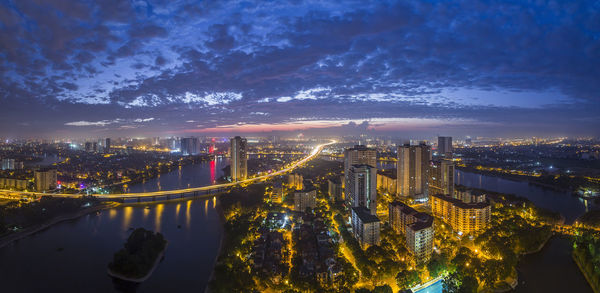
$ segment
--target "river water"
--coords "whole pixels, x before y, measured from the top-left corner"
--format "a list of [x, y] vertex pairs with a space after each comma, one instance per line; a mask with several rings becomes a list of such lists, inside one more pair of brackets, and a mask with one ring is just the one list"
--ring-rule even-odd
[[[188, 291], [203, 291], [209, 279], [223, 233], [219, 216], [215, 208], [216, 202], [213, 198], [126, 206], [103, 211], [98, 214], [91, 214], [72, 221], [61, 223], [9, 246], [0, 249], [0, 292], [36, 292], [49, 291], [72, 292], [113, 292], [117, 290], [112, 280], [106, 273], [106, 266], [111, 261], [113, 253], [120, 249], [128, 236], [131, 228], [142, 227], [163, 233], [169, 242], [165, 257], [151, 277], [137, 288], [139, 292], [172, 292], [184, 287]], [[554, 237], [541, 252], [523, 257], [518, 267], [520, 283], [515, 292], [592, 292], [570, 256], [570, 240]], [[537, 205], [563, 214], [568, 221], [572, 221], [588, 209], [595, 207], [576, 197], [529, 184], [485, 175], [457, 171], [457, 183], [469, 186], [505, 193], [512, 193], [528, 198]], [[129, 187], [130, 192], [152, 191], [209, 185], [222, 175], [221, 169], [229, 164], [226, 158], [186, 166], [163, 175]], [[422, 291], [433, 293], [441, 292], [441, 283]]]
[[[121, 248], [133, 228], [141, 227], [161, 232], [169, 242], [164, 259], [149, 279], [136, 288], [140, 292], [174, 292], [184, 288], [189, 291], [202, 292], [208, 283], [223, 233], [221, 221], [215, 206], [218, 202], [213, 199], [198, 199], [196, 200], [174, 201], [155, 204], [124, 206], [85, 216], [75, 220], [58, 224], [43, 231], [0, 249], [0, 292], [115, 292], [117, 287], [106, 273], [107, 264], [111, 261], [113, 254]], [[151, 191], [208, 185], [213, 183], [222, 173], [221, 168], [228, 164], [226, 158], [214, 161], [185, 166], [178, 170], [130, 187], [130, 191]]]

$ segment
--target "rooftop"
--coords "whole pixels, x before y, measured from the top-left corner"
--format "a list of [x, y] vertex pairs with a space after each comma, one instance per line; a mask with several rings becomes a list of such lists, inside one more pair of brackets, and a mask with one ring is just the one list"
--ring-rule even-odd
[[361, 221], [361, 222], [366, 223], [380, 222], [380, 219], [375, 215], [370, 214], [370, 210], [364, 207], [353, 207], [352, 209], [354, 213], [358, 216]]
[[432, 195], [432, 196], [451, 203], [453, 205], [463, 209], [481, 209], [489, 206], [491, 205], [487, 202], [482, 202], [466, 203], [458, 199], [448, 196], [450, 195], [436, 194]]

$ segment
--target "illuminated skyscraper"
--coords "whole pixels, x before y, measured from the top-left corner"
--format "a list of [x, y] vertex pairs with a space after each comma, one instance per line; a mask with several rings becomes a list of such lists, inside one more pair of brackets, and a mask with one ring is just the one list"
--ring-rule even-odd
[[429, 182], [429, 193], [434, 194], [439, 193], [454, 196], [454, 176], [455, 166], [453, 161], [448, 159], [444, 159], [440, 160], [432, 161], [430, 165]]
[[406, 144], [402, 146], [398, 146], [397, 153], [398, 162], [397, 163], [397, 194], [406, 197], [411, 197], [416, 200], [422, 201], [427, 199], [428, 185], [429, 163], [431, 159], [431, 147], [423, 143], [416, 145]]
[[231, 175], [232, 181], [236, 181], [245, 180], [247, 177], [247, 154], [246, 150], [247, 140], [238, 136], [231, 139], [231, 147], [230, 151], [231, 161]]
[[352, 148], [346, 149], [344, 152], [344, 174], [345, 178], [344, 182], [345, 190], [345, 198], [348, 204], [351, 198], [348, 193], [348, 188], [347, 188], [349, 179], [348, 175], [350, 168], [354, 165], [366, 164], [375, 168], [377, 167], [377, 150], [361, 145], [357, 145]]
[[351, 166], [347, 175], [346, 196], [347, 194], [350, 207], [364, 207], [368, 209], [372, 215], [376, 215], [377, 178], [376, 169], [375, 167], [365, 164]]

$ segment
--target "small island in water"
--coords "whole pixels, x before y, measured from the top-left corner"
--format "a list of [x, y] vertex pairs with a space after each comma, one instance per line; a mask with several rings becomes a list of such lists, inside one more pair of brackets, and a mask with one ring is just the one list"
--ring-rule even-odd
[[163, 256], [168, 243], [161, 233], [157, 233], [141, 228], [137, 228], [132, 232], [124, 246], [124, 248], [115, 253], [112, 261], [108, 266], [108, 275], [122, 280], [140, 283], [147, 279], [158, 265]]

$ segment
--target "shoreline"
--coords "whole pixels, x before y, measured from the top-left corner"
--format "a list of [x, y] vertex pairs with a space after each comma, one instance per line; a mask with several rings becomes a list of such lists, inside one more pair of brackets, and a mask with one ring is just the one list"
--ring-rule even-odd
[[55, 217], [43, 223], [28, 227], [23, 230], [13, 234], [9, 234], [1, 238], [0, 239], [0, 249], [10, 244], [35, 234], [53, 226], [62, 222], [77, 219], [85, 215], [103, 210], [117, 207], [120, 204], [113, 202], [109, 203], [101, 203], [98, 206], [89, 208], [67, 215], [63, 215]]
[[214, 275], [215, 267], [217, 266], [219, 258], [222, 252], [223, 248], [224, 240], [226, 236], [225, 233], [226, 233], [224, 227], [226, 220], [223, 211], [219, 201], [219, 203], [216, 207], [217, 212], [219, 216], [221, 226], [223, 230], [223, 232], [220, 238], [219, 248], [218, 249], [213, 263], [213, 267], [207, 283], [206, 287], [204, 291], [206, 293], [210, 293], [210, 284], [214, 279]]
[[164, 248], [157, 257], [152, 267], [148, 272], [147, 274], [139, 278], [132, 278], [124, 276], [118, 273], [114, 272], [109, 268], [107, 268], [107, 272], [109, 276], [125, 281], [137, 283], [141, 283], [147, 280], [152, 274], [158, 266], [164, 257], [165, 253], [166, 250], [168, 246], [168, 241]]
[[530, 184], [545, 188], [551, 189], [555, 191], [569, 193], [573, 196], [575, 192], [573, 190], [566, 188], [559, 187], [554, 185], [538, 182], [533, 180], [526, 175], [519, 175], [507, 174], [499, 172], [485, 171], [478, 170], [474, 168], [468, 167], [456, 167], [459, 171], [489, 176], [498, 177], [503, 179], [516, 181], [521, 182], [526, 182]]

